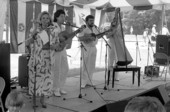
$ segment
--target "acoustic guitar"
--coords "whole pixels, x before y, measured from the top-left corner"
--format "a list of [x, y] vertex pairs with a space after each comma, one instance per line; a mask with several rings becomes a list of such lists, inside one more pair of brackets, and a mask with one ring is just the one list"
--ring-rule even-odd
[[109, 32], [113, 30], [112, 29], [108, 29], [110, 30], [107, 30], [98, 34], [90, 33], [91, 34], [86, 34], [84, 35], [89, 38], [86, 38], [86, 40], [82, 41], [87, 44], [91, 42], [96, 40], [97, 37], [98, 39], [105, 35], [107, 35], [105, 34]]
[[68, 43], [69, 45], [70, 40], [71, 42], [74, 36], [75, 38], [75, 35], [83, 31], [83, 30], [86, 26], [83, 25], [83, 26], [78, 29], [75, 31], [71, 33], [69, 33], [66, 31], [62, 31], [62, 32], [58, 34], [60, 43], [58, 44], [60, 45], [56, 47], [55, 51], [58, 52], [62, 51], [66, 46]]

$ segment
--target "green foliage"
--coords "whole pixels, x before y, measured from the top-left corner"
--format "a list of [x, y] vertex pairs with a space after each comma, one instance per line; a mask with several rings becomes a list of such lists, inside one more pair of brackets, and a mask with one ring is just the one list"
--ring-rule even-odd
[[[122, 21], [124, 32], [125, 34], [129, 34], [130, 32], [130, 27], [133, 26], [134, 34], [143, 34], [143, 32], [145, 28], [149, 28], [151, 32], [151, 29], [154, 23], [157, 27], [156, 28], [157, 32], [160, 32], [161, 31], [162, 19], [162, 13], [163, 13], [162, 10], [156, 10], [152, 9], [150, 10], [139, 10], [141, 11], [136, 10], [121, 12], [122, 17]], [[168, 28], [170, 29], [170, 10], [165, 11], [165, 14], [163, 14], [165, 17], [166, 18], [162, 21], [165, 23], [167, 23]], [[114, 12], [110, 12], [108, 13], [107, 14], [108, 19], [107, 22], [112, 22], [112, 21], [114, 17]]]
[[161, 25], [162, 12], [158, 10], [153, 10], [153, 9], [151, 10], [147, 10], [139, 11], [135, 10], [131, 11], [123, 12], [123, 16], [124, 14], [122, 21], [123, 21], [123, 25], [124, 25], [126, 29], [124, 29], [125, 34], [126, 33], [130, 33], [130, 27], [133, 26], [134, 32], [134, 34], [142, 34], [145, 28], [147, 28], [151, 29], [153, 24], [156, 24], [157, 26], [157, 30], [159, 33]]

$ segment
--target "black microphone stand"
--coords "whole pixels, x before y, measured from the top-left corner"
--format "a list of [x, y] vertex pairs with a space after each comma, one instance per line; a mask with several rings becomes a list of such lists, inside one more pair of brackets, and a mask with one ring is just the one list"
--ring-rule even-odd
[[[81, 41], [80, 44], [81, 53], [80, 60], [80, 82], [79, 89], [79, 93], [78, 97], [71, 98], [67, 98], [67, 99], [71, 99], [78, 98], [83, 99], [89, 102], [90, 103], [94, 102], [91, 100], [89, 100], [82, 97], [87, 95], [86, 94], [82, 95], [82, 90], [81, 86], [82, 82], [82, 77], [83, 67], [81, 66], [83, 66], [84, 52], [85, 51], [87, 51], [83, 44], [82, 43]], [[63, 98], [63, 100], [66, 100], [66, 98]]]
[[138, 54], [139, 52], [139, 58], [141, 62], [140, 48], [139, 50], [138, 38], [136, 33], [135, 37], [136, 35], [136, 65], [137, 67]]
[[105, 42], [106, 49], [105, 58], [105, 84], [103, 89], [106, 90], [108, 89], [107, 85], [108, 87], [107, 80], [107, 72], [109, 75], [108, 71], [108, 67], [106, 66], [108, 65], [107, 62], [108, 57], [107, 59], [108, 55], [108, 51], [107, 53], [108, 49], [108, 46], [111, 50], [111, 47], [106, 40], [102, 37]]
[[[153, 65], [153, 62], [150, 55], [150, 46], [152, 50], [153, 55], [154, 53], [154, 51], [151, 45], [151, 42], [148, 36], [147, 34], [148, 42], [148, 47], [147, 60], [147, 68], [149, 64], [149, 57]], [[147, 74], [144, 75], [147, 76]], [[145, 78], [144, 76], [143, 79]], [[152, 81], [152, 76], [151, 79]]]
[[147, 34], [148, 42], [148, 49], [147, 62], [147, 67], [149, 64], [149, 56], [151, 61], [153, 64], [153, 62], [150, 56], [150, 46], [153, 54], [154, 52], [154, 51], [152, 47], [151, 42]]
[[[105, 42], [106, 49], [105, 58], [105, 74], [104, 78], [105, 76], [104, 80], [105, 78], [104, 86], [103, 90], [109, 90], [108, 85], [109, 85], [109, 81], [107, 81], [111, 78], [109, 78], [110, 76], [110, 71], [108, 71], [108, 66], [107, 68], [108, 63], [107, 65], [108, 59], [107, 61], [108, 57], [108, 46], [110, 50], [111, 48], [111, 47], [104, 37], [102, 35], [101, 37]], [[95, 90], [96, 89], [103, 89], [101, 88], [97, 88], [93, 86]], [[98, 31], [99, 32], [100, 32], [98, 28], [96, 27], [98, 26], [95, 26]], [[108, 76], [108, 80], [107, 79]], [[118, 89], [117, 91], [119, 91]], [[101, 94], [103, 94], [102, 92]]]
[[[106, 49], [105, 58], [105, 74], [104, 78], [105, 76], [104, 80], [105, 78], [104, 84], [104, 88], [102, 89], [107, 90], [107, 74], [108, 72], [107, 63], [108, 51], [107, 53], [108, 47], [111, 49], [111, 47], [104, 37], [102, 35], [101, 37], [105, 42]], [[100, 32], [99, 30], [96, 25], [95, 27], [100, 34]], [[96, 87], [93, 88], [96, 89]], [[101, 94], [103, 94], [102, 92]], [[99, 88], [98, 87], [98, 89], [99, 89]]]
[[[35, 52], [35, 42], [34, 41], [36, 40], [33, 40], [33, 57], [35, 65], [34, 66], [34, 73], [33, 71], [34, 75], [34, 81], [33, 94], [33, 99], [32, 97], [33, 101], [33, 106], [34, 112], [36, 112], [36, 108], [38, 107], [36, 104], [36, 74], [37, 76], [36, 71], [36, 65], [37, 67], [36, 63]], [[35, 33], [34, 35], [33, 35], [24, 41], [19, 43], [18, 46], [26, 42], [31, 39], [34, 39], [36, 35]]]

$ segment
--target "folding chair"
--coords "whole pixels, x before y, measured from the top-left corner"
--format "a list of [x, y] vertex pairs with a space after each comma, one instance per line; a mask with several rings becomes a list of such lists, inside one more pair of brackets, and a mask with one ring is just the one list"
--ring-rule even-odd
[[166, 82], [167, 73], [168, 67], [169, 69], [169, 64], [170, 58], [167, 54], [163, 53], [160, 53], [158, 52], [154, 54], [154, 65], [152, 66], [157, 66], [155, 65], [159, 66], [163, 66], [164, 68], [161, 74], [161, 77], [163, 73], [166, 66], [165, 80]]
[[2, 112], [6, 112], [4, 111], [4, 107], [2, 101], [2, 94], [4, 90], [5, 86], [5, 81], [1, 76], [0, 79], [0, 106], [2, 110]]

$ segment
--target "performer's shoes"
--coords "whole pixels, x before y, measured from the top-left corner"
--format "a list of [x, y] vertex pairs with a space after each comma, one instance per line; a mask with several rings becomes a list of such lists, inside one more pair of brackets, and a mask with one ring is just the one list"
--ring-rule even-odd
[[42, 108], [47, 108], [47, 107], [44, 100], [44, 96], [41, 96], [40, 98], [40, 102], [42, 106]]
[[117, 78], [113, 81], [119, 81], [119, 78]]
[[66, 93], [67, 95], [67, 92], [63, 90], [60, 90], [60, 93], [65, 95]]
[[58, 90], [54, 91], [54, 96], [59, 97], [61, 97], [60, 90], [61, 89], [56, 89]]
[[81, 87], [83, 89], [86, 87], [96, 87], [94, 85], [88, 84], [82, 84]]
[[85, 84], [81, 84], [81, 88], [83, 89], [87, 86]]
[[46, 108], [48, 107], [44, 104], [42, 104], [42, 108]]
[[86, 84], [86, 86], [91, 87], [96, 87], [94, 85], [90, 84]]

